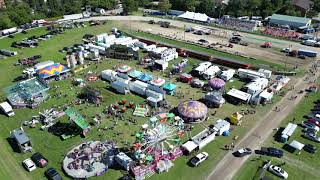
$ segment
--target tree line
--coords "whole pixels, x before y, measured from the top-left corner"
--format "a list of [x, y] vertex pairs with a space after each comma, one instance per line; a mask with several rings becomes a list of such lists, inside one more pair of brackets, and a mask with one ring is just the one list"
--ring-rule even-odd
[[10, 27], [17, 26], [27, 23], [29, 23], [34, 19], [40, 19], [47, 18], [60, 17], [66, 14], [70, 14], [81, 13], [81, 8], [87, 5], [91, 5], [93, 9], [97, 7], [107, 9], [112, 9], [116, 6], [117, 2], [116, 0], [47, 0], [47, 3], [43, 0], [6, 0], [5, 2], [6, 8], [0, 9], [0, 29], [5, 29]]
[[[221, 0], [160, 0], [159, 9], [165, 12], [170, 9], [185, 11], [194, 11], [198, 12], [205, 13], [209, 16], [214, 17], [219, 17], [222, 15], [226, 14], [237, 17], [244, 16], [259, 16], [266, 17], [271, 15], [274, 13], [284, 14], [294, 16], [303, 16], [306, 14], [301, 14], [294, 6], [292, 3], [292, 0], [229, 0], [228, 5], [221, 4]], [[310, 11], [308, 11], [307, 16], [310, 17], [317, 15], [320, 11], [320, 0], [313, 0], [314, 5]]]

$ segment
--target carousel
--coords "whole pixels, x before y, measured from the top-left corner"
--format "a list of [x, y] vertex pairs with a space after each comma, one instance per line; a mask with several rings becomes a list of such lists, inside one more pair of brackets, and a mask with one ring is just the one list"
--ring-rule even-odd
[[198, 101], [187, 101], [180, 103], [180, 104], [177, 109], [180, 116], [183, 119], [185, 123], [196, 123], [204, 121], [208, 112], [208, 109], [206, 105]]
[[214, 78], [208, 81], [210, 82], [208, 82], [209, 86], [213, 89], [211, 90], [223, 90], [225, 85], [225, 81], [221, 80], [223, 79], [216, 78]]

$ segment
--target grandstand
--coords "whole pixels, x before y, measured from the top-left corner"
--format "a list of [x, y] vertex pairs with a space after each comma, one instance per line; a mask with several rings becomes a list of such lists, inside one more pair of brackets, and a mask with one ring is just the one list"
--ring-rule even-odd
[[257, 22], [248, 20], [235, 18], [229, 17], [223, 17], [219, 20], [218, 25], [219, 25], [223, 27], [230, 28], [230, 29], [234, 29], [242, 31], [253, 31], [257, 30]]

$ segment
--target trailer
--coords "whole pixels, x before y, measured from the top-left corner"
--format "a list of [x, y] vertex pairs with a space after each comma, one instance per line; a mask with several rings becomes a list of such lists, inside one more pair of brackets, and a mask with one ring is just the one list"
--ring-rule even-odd
[[7, 102], [4, 102], [0, 104], [0, 108], [3, 112], [4, 113], [9, 117], [16, 115], [15, 114], [13, 110], [11, 105]]
[[18, 31], [17, 27], [11, 27], [13, 28], [6, 29], [1, 31], [2, 36], [4, 36], [12, 34], [18, 32]]
[[298, 49], [300, 50], [298, 50], [298, 55], [301, 55], [309, 57], [317, 57], [317, 52], [309, 50]]
[[211, 62], [202, 62], [204, 63], [200, 63], [199, 66], [194, 69], [194, 73], [199, 76], [203, 75], [204, 72], [212, 65]]
[[146, 91], [148, 86], [148, 84], [138, 80], [137, 80], [133, 82], [131, 82], [129, 83], [129, 87], [130, 91], [131, 91], [139, 95], [144, 96], [146, 95]]
[[213, 66], [211, 66], [207, 69], [205, 71], [202, 76], [203, 76], [204, 79], [208, 80], [214, 77], [220, 73], [221, 71], [219, 67], [217, 66], [211, 65]]
[[111, 87], [117, 91], [117, 92], [122, 94], [126, 94], [130, 92], [129, 89], [129, 85], [123, 82], [119, 81], [115, 81], [111, 83]]
[[284, 130], [283, 130], [281, 134], [280, 141], [286, 143], [290, 137], [290, 135], [291, 137], [297, 127], [297, 124], [289, 123], [288, 124]]
[[238, 75], [240, 79], [248, 79], [252, 80], [258, 78], [265, 78], [265, 74], [263, 73], [262, 73], [256, 71], [245, 69], [240, 68], [239, 70], [238, 68], [237, 75]]
[[229, 81], [234, 75], [236, 71], [233, 69], [229, 69], [225, 71], [222, 71], [222, 72], [219, 77], [223, 80], [225, 81]]
[[215, 125], [214, 124], [213, 131], [215, 131], [218, 135], [222, 135], [224, 132], [229, 131], [230, 127], [230, 123], [229, 122], [225, 120], [220, 119], [218, 120], [217, 121]]
[[102, 80], [106, 80], [110, 82], [115, 81], [115, 78], [117, 74], [117, 72], [109, 69], [107, 70], [105, 70], [101, 72], [101, 78]]

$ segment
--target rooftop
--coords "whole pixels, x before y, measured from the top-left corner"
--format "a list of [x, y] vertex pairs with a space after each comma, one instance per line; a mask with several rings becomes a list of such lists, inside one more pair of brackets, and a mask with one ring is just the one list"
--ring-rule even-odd
[[304, 23], [306, 24], [307, 23], [311, 20], [310, 18], [298, 17], [294, 16], [290, 16], [277, 14], [273, 14], [270, 18], [271, 19], [285, 21], [293, 22]]

